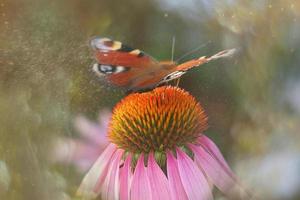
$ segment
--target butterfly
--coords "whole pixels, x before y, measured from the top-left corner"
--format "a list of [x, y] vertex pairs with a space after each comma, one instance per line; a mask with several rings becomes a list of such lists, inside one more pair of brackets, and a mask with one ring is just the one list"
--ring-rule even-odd
[[116, 86], [125, 88], [130, 91], [141, 91], [147, 89], [151, 89], [157, 86], [180, 77], [192, 68], [199, 66], [212, 60], [231, 56], [235, 53], [236, 49], [227, 49], [209, 57], [203, 56], [199, 58], [190, 60], [181, 64], [171, 61], [166, 61], [160, 62], [138, 49], [135, 49], [121, 43], [121, 42], [112, 40], [108, 38], [104, 38], [96, 37], [91, 40], [91, 46], [94, 52], [94, 55], [97, 62], [93, 66], [93, 71], [100, 76], [105, 76], [106, 80], [113, 85]]

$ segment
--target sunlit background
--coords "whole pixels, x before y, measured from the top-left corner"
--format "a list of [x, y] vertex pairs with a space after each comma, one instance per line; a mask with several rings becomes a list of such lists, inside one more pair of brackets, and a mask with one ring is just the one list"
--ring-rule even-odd
[[[97, 36], [109, 37], [143, 50], [159, 60], [171, 59], [172, 38], [176, 37], [175, 59], [195, 48], [200, 47], [197, 51], [184, 58], [183, 61], [205, 55], [210, 55], [226, 48], [238, 47], [239, 51], [233, 58], [215, 61], [194, 69], [181, 79], [180, 86], [188, 91], [200, 101], [208, 114], [210, 127], [205, 133], [215, 141], [224, 154], [230, 165], [241, 180], [259, 199], [300, 199], [300, 193], [300, 2], [296, 0], [243, 0], [145, 0], [141, 1], [135, 0], [66, 0], [62, 1], [40, 0], [0, 0], [0, 199], [38, 199], [61, 200], [76, 199], [75, 192], [84, 175], [84, 171], [80, 170], [72, 163], [54, 161], [53, 154], [60, 154], [54, 143], [61, 138], [79, 138], [79, 133], [74, 127], [74, 120], [79, 114], [97, 123], [99, 111], [105, 109], [109, 111], [126, 93], [122, 90], [106, 85], [91, 72], [93, 57], [88, 45], [90, 37]], [[225, 199], [223, 195], [216, 190], [216, 199]]]

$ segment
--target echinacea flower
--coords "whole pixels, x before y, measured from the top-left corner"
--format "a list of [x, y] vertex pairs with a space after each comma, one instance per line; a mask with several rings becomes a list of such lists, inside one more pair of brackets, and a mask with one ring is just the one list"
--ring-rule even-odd
[[100, 195], [103, 200], [119, 199], [124, 200], [188, 200], [206, 200], [213, 199], [212, 194], [213, 185], [217, 186], [223, 193], [230, 194], [236, 183], [234, 176], [217, 147], [209, 138], [203, 135], [203, 131], [207, 129], [207, 118], [200, 104], [187, 92], [176, 87], [161, 87], [149, 92], [132, 94], [124, 98], [114, 109], [109, 126], [108, 136], [110, 143], [84, 178], [77, 193], [87, 199], [94, 198]]
[[79, 137], [75, 138], [67, 137], [63, 137], [56, 140], [54, 144], [54, 150], [52, 157], [54, 161], [67, 164], [72, 164], [78, 169], [82, 172], [86, 172], [92, 165], [96, 161], [98, 157], [103, 151], [108, 144], [108, 141], [106, 135], [108, 127], [109, 120], [112, 114], [105, 110], [104, 110], [99, 113], [99, 123], [92, 122], [85, 117], [79, 116], [75, 118], [74, 123], [75, 128], [79, 133]]

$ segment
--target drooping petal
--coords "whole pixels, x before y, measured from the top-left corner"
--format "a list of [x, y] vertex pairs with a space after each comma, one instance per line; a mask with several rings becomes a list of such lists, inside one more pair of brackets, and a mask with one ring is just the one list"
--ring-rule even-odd
[[181, 181], [180, 176], [178, 169], [177, 163], [175, 158], [170, 151], [167, 154], [167, 171], [169, 183], [169, 185], [171, 197], [172, 200], [188, 200], [188, 199]]
[[129, 154], [126, 159], [124, 163], [124, 165], [120, 170], [120, 200], [129, 200], [130, 196], [130, 189], [132, 177], [131, 166], [131, 155]]
[[209, 200], [213, 199], [212, 195], [211, 190], [205, 177], [203, 173], [193, 160], [181, 150], [177, 148], [176, 150], [177, 154], [177, 160], [178, 168], [181, 180], [189, 200]]
[[90, 168], [97, 159], [104, 149], [104, 147], [96, 146], [95, 144], [91, 144], [86, 142], [79, 139], [61, 138], [59, 138], [54, 144], [54, 149], [53, 153], [52, 158], [55, 162], [60, 162], [66, 164], [74, 164], [80, 171], [85, 172]]
[[233, 188], [236, 183], [235, 179], [233, 177], [229, 176], [224, 167], [207, 151], [201, 146], [191, 145], [189, 145], [190, 148], [194, 153], [196, 163], [200, 166], [212, 181], [222, 192], [226, 193], [230, 192], [228, 191]]
[[110, 144], [101, 155], [86, 175], [83, 180], [77, 192], [77, 194], [87, 199], [94, 198], [100, 193], [100, 186], [102, 185], [106, 175], [112, 156], [115, 152], [116, 150], [116, 146], [112, 144]]
[[117, 150], [114, 154], [111, 160], [110, 166], [107, 173], [103, 186], [101, 187], [102, 191], [101, 193], [102, 199], [109, 200], [118, 200], [119, 198], [119, 190], [120, 186], [119, 175], [119, 167], [121, 162], [121, 158], [123, 154], [124, 150]]
[[156, 162], [155, 157], [154, 159], [154, 154], [151, 152], [149, 155], [147, 170], [151, 188], [152, 194], [152, 199], [159, 200], [171, 200], [170, 191], [167, 178], [159, 166]]
[[138, 160], [133, 176], [132, 184], [131, 189], [131, 200], [152, 200], [152, 195], [151, 190], [150, 183], [145, 165], [144, 164], [144, 156], [145, 155], [141, 154]]
[[[219, 165], [219, 170], [223, 171], [222, 176], [223, 176], [223, 180], [215, 180], [214, 182], [218, 188], [229, 196], [236, 198], [238, 198], [247, 199], [252, 198], [252, 194], [243, 186], [234, 174], [228, 165], [223, 156], [218, 148], [214, 143], [214, 142], [204, 135], [201, 135], [198, 139], [199, 145], [213, 158], [209, 160], [211, 161], [210, 162], [216, 161], [214, 164], [215, 167]], [[210, 177], [212, 181], [214, 180], [212, 180], [213, 172], [211, 172], [211, 176]], [[213, 176], [217, 176], [215, 171]], [[231, 185], [231, 189], [230, 186], [225, 186], [227, 185]], [[224, 174], [226, 172], [227, 176]]]
[[207, 136], [203, 135], [201, 135], [198, 139], [198, 140], [201, 145], [205, 149], [215, 158], [226, 171], [230, 176], [234, 177], [234, 175], [224, 158], [217, 146], [215, 145], [213, 141], [208, 138]]

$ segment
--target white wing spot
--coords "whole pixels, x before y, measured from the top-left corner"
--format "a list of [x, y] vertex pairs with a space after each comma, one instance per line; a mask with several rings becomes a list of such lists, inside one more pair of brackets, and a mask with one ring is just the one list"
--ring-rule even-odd
[[182, 76], [182, 75], [186, 73], [186, 71], [175, 71], [171, 73], [164, 77], [160, 82], [161, 83], [167, 82], [178, 78]]
[[118, 73], [126, 71], [126, 68], [123, 66], [115, 66], [115, 68], [114, 73]]
[[138, 49], [136, 49], [130, 52], [129, 53], [134, 55], [138, 55], [142, 52]]

